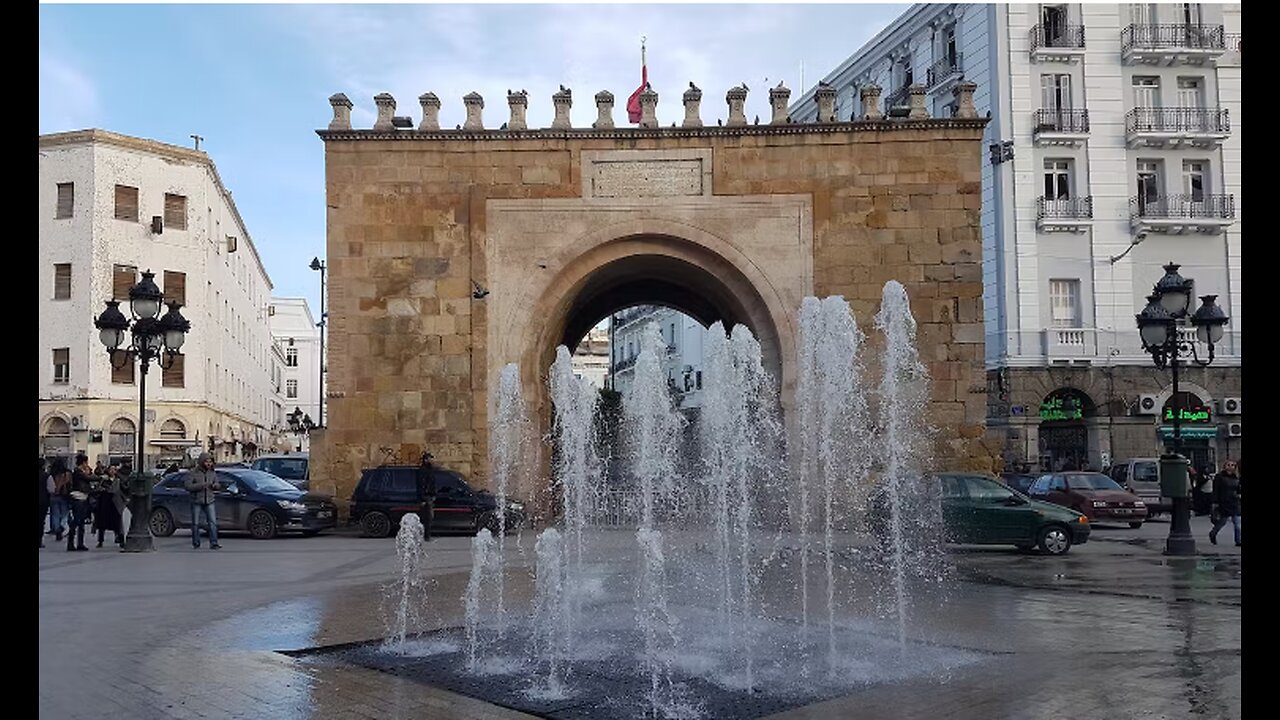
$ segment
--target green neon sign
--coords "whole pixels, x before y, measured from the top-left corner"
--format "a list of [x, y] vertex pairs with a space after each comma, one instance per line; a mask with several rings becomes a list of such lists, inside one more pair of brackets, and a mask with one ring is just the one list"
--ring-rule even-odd
[[[1181, 422], [1198, 423], [1207, 423], [1211, 422], [1211, 413], [1209, 408], [1205, 406], [1192, 406], [1180, 409], [1178, 418]], [[1171, 407], [1165, 407], [1163, 413], [1163, 421], [1168, 422], [1172, 422], [1175, 418], [1175, 409]]]
[[1040, 419], [1046, 421], [1055, 421], [1078, 420], [1083, 418], [1083, 413], [1078, 400], [1071, 398], [1066, 402], [1060, 397], [1053, 397], [1040, 404], [1039, 415]]

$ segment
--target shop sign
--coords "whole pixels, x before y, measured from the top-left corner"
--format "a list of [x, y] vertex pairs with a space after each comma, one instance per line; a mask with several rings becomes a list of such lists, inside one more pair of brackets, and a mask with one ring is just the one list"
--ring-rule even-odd
[[[1211, 422], [1211, 412], [1209, 406], [1191, 406], [1179, 409], [1180, 415], [1179, 419], [1181, 423], [1193, 423], [1206, 424]], [[1169, 406], [1165, 406], [1163, 412], [1163, 422], [1173, 422], [1175, 418], [1174, 413], [1178, 410]]]
[[1039, 414], [1041, 421], [1059, 421], [1078, 420], [1083, 418], [1083, 413], [1078, 400], [1074, 398], [1052, 397], [1041, 403]]

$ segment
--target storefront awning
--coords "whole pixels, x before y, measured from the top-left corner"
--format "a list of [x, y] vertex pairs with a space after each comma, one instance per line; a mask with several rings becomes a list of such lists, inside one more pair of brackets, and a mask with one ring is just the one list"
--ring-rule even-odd
[[[1200, 439], [1212, 439], [1217, 437], [1219, 433], [1219, 427], [1215, 425], [1211, 426], [1183, 426], [1180, 431], [1181, 438]], [[1159, 436], [1163, 439], [1171, 439], [1173, 436], [1173, 426], [1161, 426], [1158, 428]]]
[[197, 446], [201, 444], [199, 440], [184, 438], [159, 438], [149, 440], [147, 444], [154, 445], [172, 447], [184, 447]]

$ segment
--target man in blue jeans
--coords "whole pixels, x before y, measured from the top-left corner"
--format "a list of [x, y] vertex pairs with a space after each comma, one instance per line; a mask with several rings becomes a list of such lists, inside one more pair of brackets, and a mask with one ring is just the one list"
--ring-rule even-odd
[[196, 467], [189, 472], [183, 486], [191, 496], [191, 535], [193, 547], [198, 549], [201, 545], [199, 532], [202, 517], [206, 523], [206, 532], [209, 539], [211, 549], [220, 549], [217, 536], [215, 502], [215, 492], [221, 488], [214, 470], [213, 456], [207, 452], [200, 454]]

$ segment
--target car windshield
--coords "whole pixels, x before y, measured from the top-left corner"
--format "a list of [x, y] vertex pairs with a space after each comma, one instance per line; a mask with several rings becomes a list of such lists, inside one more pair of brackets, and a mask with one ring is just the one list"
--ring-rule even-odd
[[302, 480], [307, 478], [307, 460], [303, 458], [264, 458], [257, 461], [255, 469], [263, 471], [288, 480]]
[[247, 485], [251, 488], [260, 492], [298, 491], [295, 486], [272, 474], [256, 470], [235, 470], [232, 474], [234, 477]]
[[1158, 471], [1156, 463], [1149, 462], [1134, 463], [1132, 474], [1132, 480], [1136, 482], [1156, 482], [1159, 480]]
[[1079, 475], [1068, 475], [1067, 480], [1069, 487], [1074, 490], [1123, 490], [1123, 488], [1110, 478], [1101, 474], [1081, 474]]

